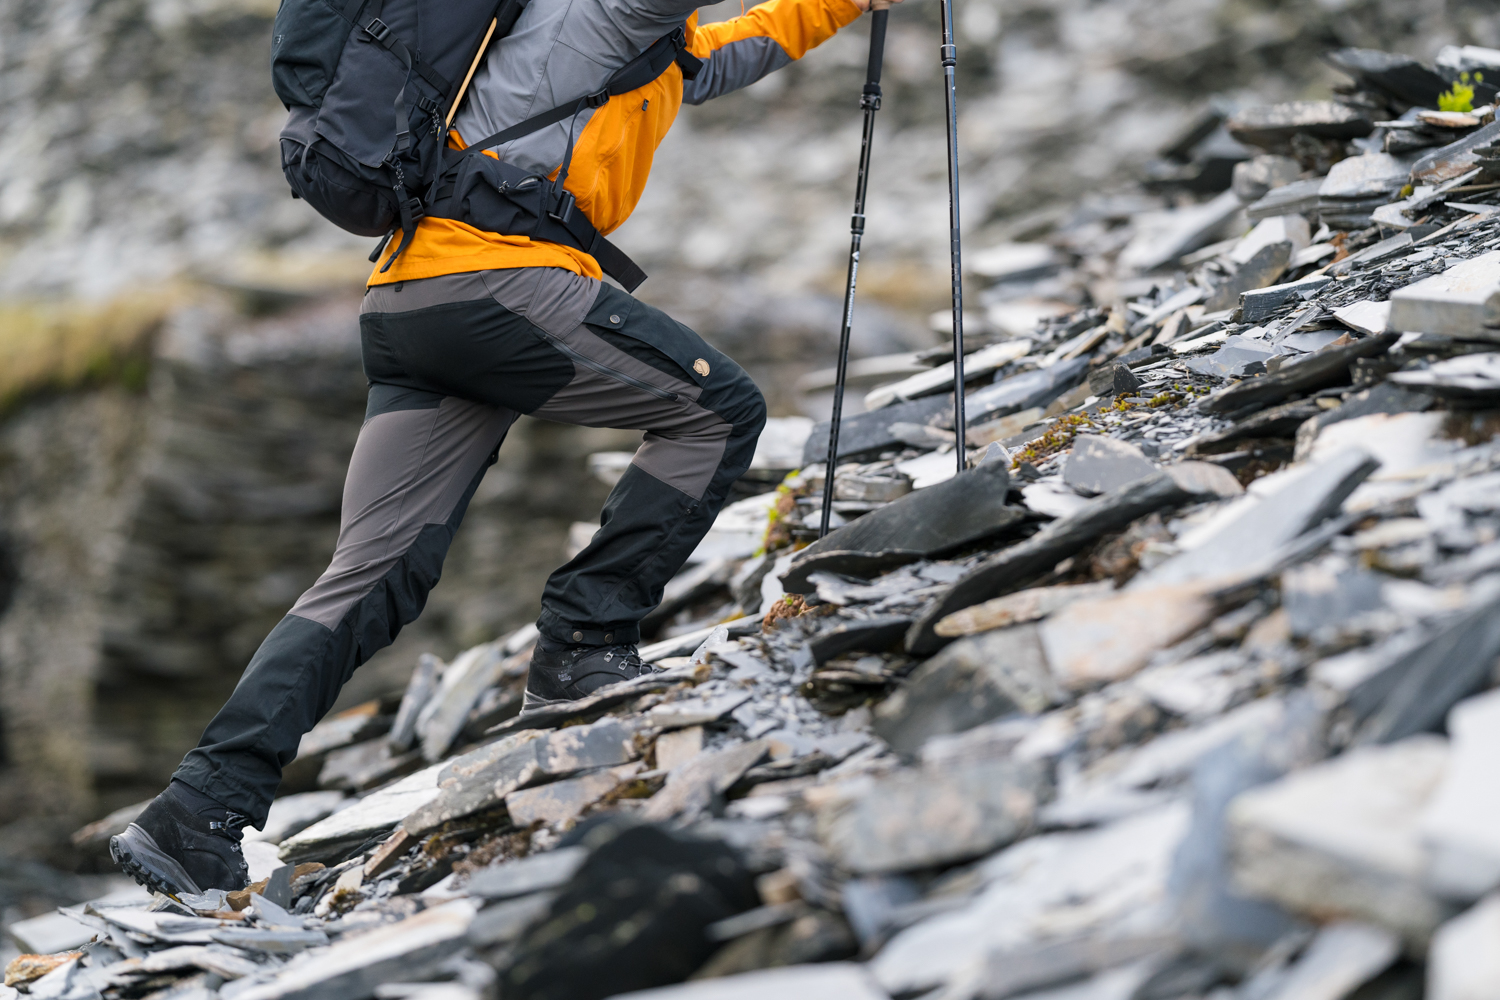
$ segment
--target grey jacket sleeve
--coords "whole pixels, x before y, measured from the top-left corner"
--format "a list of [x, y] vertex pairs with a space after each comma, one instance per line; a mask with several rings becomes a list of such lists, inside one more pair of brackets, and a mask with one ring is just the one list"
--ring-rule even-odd
[[683, 103], [698, 105], [710, 99], [745, 87], [794, 61], [774, 39], [763, 36], [756, 36], [732, 42], [716, 50], [704, 61], [704, 66], [694, 80], [684, 80]]

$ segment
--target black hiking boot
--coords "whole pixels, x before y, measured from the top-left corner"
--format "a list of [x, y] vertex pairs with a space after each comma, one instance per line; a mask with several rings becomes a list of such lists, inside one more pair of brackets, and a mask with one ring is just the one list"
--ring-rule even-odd
[[523, 707], [523, 712], [586, 697], [606, 686], [654, 672], [653, 668], [643, 663], [634, 644], [621, 644], [598, 646], [568, 644], [554, 641], [543, 636], [536, 643], [530, 665]]
[[110, 838], [110, 857], [125, 873], [150, 890], [173, 896], [202, 893], [212, 888], [233, 891], [244, 888], [248, 881], [248, 868], [240, 845], [241, 831], [247, 818], [175, 779], [123, 833]]

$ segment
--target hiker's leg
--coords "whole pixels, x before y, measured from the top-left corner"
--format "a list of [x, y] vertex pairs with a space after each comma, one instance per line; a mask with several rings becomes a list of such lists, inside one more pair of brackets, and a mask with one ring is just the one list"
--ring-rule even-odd
[[210, 723], [198, 747], [189, 752], [173, 777], [249, 816], [252, 825], [262, 825], [285, 766], [295, 757], [300, 739], [328, 711], [355, 668], [393, 640], [420, 613], [470, 499], [516, 414], [511, 410], [391, 385], [377, 384], [371, 387], [367, 418], [354, 449], [345, 486], [338, 543], [330, 567], [263, 641], [226, 704]]
[[543, 593], [539, 629], [558, 642], [598, 645], [639, 642], [639, 620], [659, 604], [665, 584], [675, 575], [713, 523], [734, 481], [747, 470], [766, 415], [763, 397], [748, 375], [726, 356], [710, 347], [692, 330], [612, 287], [604, 286], [581, 322], [551, 331], [578, 358], [575, 377], [533, 413], [537, 417], [592, 426], [641, 428], [646, 437], [603, 508], [600, 528], [586, 548], [551, 576]]

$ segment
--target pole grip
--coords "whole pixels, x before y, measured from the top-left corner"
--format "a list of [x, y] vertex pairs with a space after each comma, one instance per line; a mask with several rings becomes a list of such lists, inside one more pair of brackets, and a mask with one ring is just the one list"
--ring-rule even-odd
[[870, 32], [870, 46], [867, 67], [867, 88], [872, 87], [878, 88], [882, 74], [884, 49], [889, 11], [889, 0], [871, 0], [872, 19]]

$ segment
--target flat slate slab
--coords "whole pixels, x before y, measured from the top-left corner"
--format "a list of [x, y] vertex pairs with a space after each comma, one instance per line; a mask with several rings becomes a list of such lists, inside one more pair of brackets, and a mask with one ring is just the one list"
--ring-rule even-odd
[[1063, 480], [1067, 485], [1084, 494], [1091, 496], [1109, 492], [1155, 472], [1157, 468], [1135, 445], [1115, 439], [1093, 435], [1077, 435], [1063, 468]]
[[1428, 883], [1443, 896], [1467, 901], [1477, 899], [1500, 885], [1500, 786], [1495, 779], [1500, 770], [1500, 692], [1492, 691], [1460, 703], [1448, 715], [1447, 730], [1453, 743], [1447, 771], [1420, 821], [1421, 836], [1429, 859]]
[[340, 859], [344, 853], [383, 831], [391, 829], [410, 813], [436, 798], [440, 794], [438, 776], [450, 765], [446, 762], [433, 765], [369, 795], [356, 804], [307, 827], [283, 841], [280, 847], [280, 858], [287, 863]]
[[822, 664], [844, 653], [857, 651], [870, 652], [882, 652], [899, 646], [913, 619], [908, 616], [881, 616], [874, 618], [846, 622], [813, 637], [808, 644], [816, 663]]
[[589, 855], [588, 847], [578, 846], [565, 847], [488, 867], [474, 873], [468, 884], [468, 891], [473, 895], [493, 900], [509, 899], [558, 888], [566, 884], [582, 865]]
[[769, 1000], [886, 1000], [886, 994], [875, 985], [863, 966], [856, 963], [824, 963], [775, 968], [618, 995], [614, 1000]]
[[1027, 512], [1006, 504], [1010, 478], [1004, 462], [980, 465], [934, 486], [910, 494], [838, 528], [801, 551], [781, 579], [787, 593], [813, 593], [817, 588], [808, 578], [815, 572], [832, 572], [864, 578], [918, 559], [933, 558], [991, 537], [1026, 520]]
[[1346, 345], [1328, 348], [1284, 364], [1276, 374], [1247, 379], [1212, 394], [1200, 400], [1197, 405], [1201, 411], [1214, 414], [1230, 414], [1253, 407], [1262, 408], [1284, 401], [1294, 395], [1316, 391], [1347, 380], [1349, 366], [1358, 359], [1382, 354], [1399, 339], [1393, 332], [1377, 337], [1365, 338]]
[[1392, 293], [1387, 323], [1390, 330], [1443, 334], [1463, 338], [1493, 340], [1500, 337], [1500, 301], [1500, 249], [1461, 262], [1441, 273], [1425, 278]]
[[1023, 589], [1063, 560], [1109, 532], [1120, 530], [1141, 516], [1196, 500], [1236, 496], [1244, 491], [1232, 475], [1222, 468], [1204, 463], [1186, 462], [1168, 468], [1090, 501], [1086, 507], [1051, 523], [1039, 533], [990, 557], [965, 575], [925, 608], [906, 636], [906, 649], [918, 655], [931, 654], [951, 640], [935, 633], [937, 622], [961, 609]]

